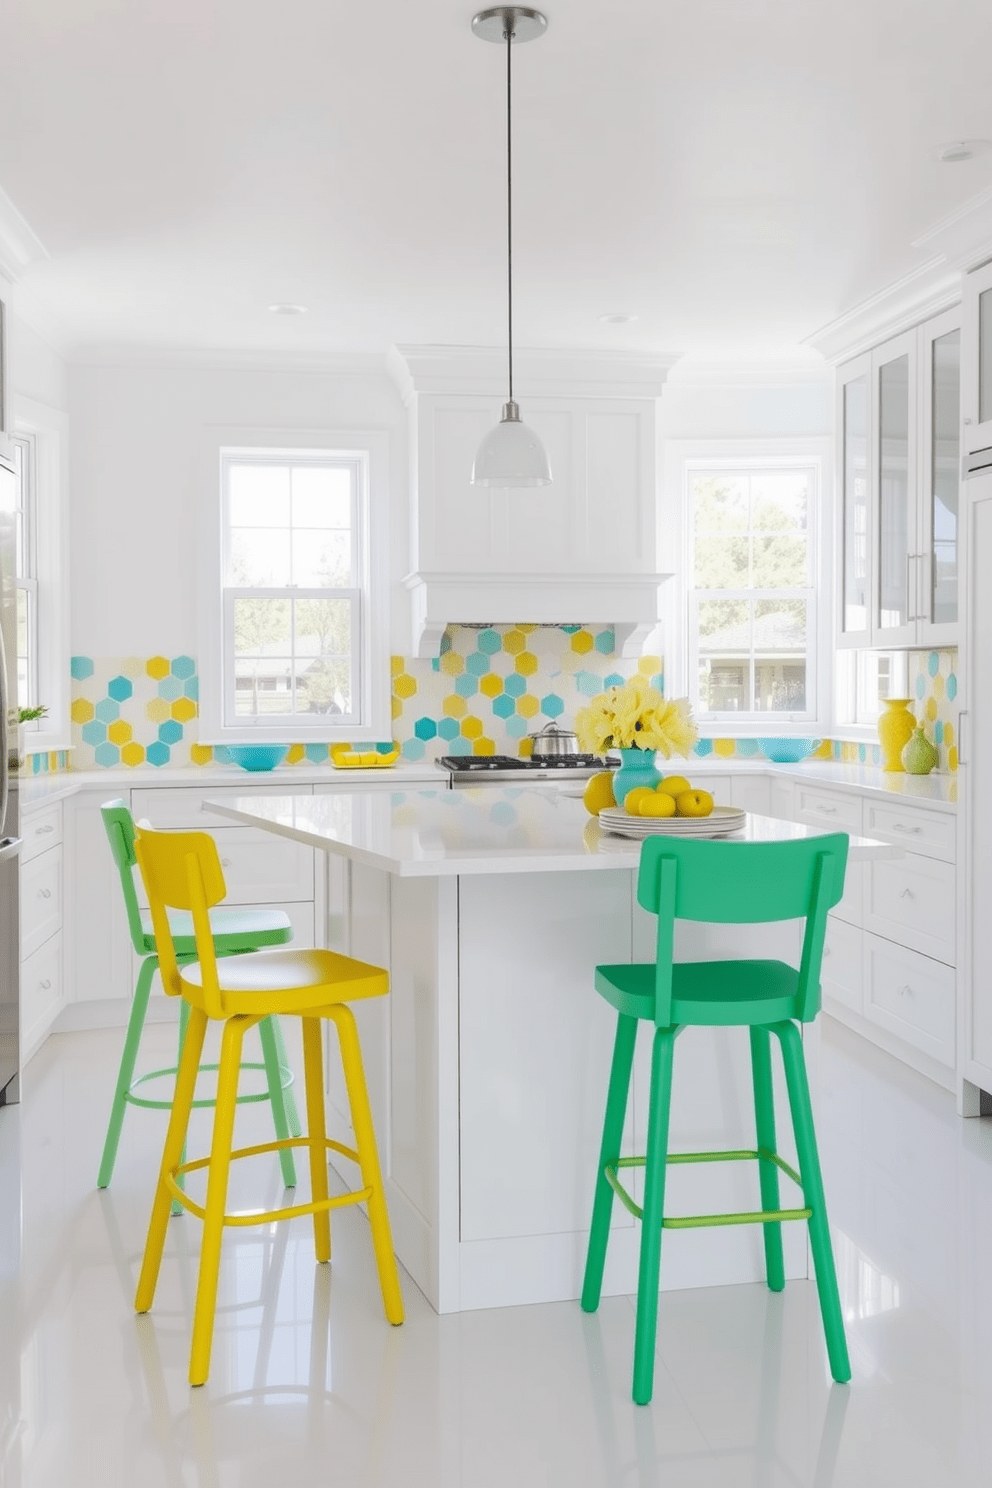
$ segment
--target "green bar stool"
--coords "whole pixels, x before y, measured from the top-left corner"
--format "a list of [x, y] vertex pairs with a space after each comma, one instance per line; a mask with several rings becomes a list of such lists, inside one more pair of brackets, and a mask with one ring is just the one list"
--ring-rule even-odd
[[[137, 979], [98, 1177], [98, 1188], [106, 1188], [111, 1180], [127, 1105], [171, 1111], [173, 1101], [153, 1098], [142, 1091], [149, 1081], [177, 1075], [177, 1065], [135, 1076], [135, 1068], [154, 975], [159, 965], [150, 913], [141, 910], [135, 888], [135, 824], [122, 798], [105, 803], [100, 810], [120, 879], [133, 947], [143, 958]], [[244, 1069], [265, 1070], [266, 1090], [237, 1096], [239, 1103], [270, 1101], [277, 1138], [299, 1137], [302, 1129], [291, 1088], [293, 1077], [277, 1017], [268, 1017], [258, 1023], [263, 1061], [243, 1063]], [[220, 906], [209, 911], [217, 956], [230, 956], [285, 944], [292, 939], [291, 923], [283, 911], [254, 908], [227, 908]], [[169, 913], [179, 965], [194, 963], [197, 958], [191, 915], [177, 911]], [[288, 1148], [279, 1151], [282, 1175], [286, 1187], [295, 1187], [296, 1177], [292, 1152]], [[189, 1014], [187, 1003], [180, 1002], [179, 1052], [181, 1056]], [[215, 1106], [212, 1097], [194, 1100], [195, 1108]], [[204, 1064], [202, 1069], [217, 1070], [217, 1064]], [[177, 1201], [172, 1213], [182, 1212]]]
[[[828, 1225], [799, 1023], [813, 1021], [820, 1007], [820, 973], [827, 914], [842, 896], [848, 851], [848, 836], [837, 834], [781, 843], [745, 843], [653, 838], [642, 844], [637, 890], [639, 905], [657, 916], [657, 951], [654, 963], [596, 967], [595, 988], [617, 1010], [618, 1018], [581, 1304], [590, 1313], [599, 1305], [614, 1196], [641, 1222], [633, 1381], [633, 1401], [648, 1404], [653, 1388], [662, 1231], [715, 1225], [762, 1224], [768, 1287], [777, 1292], [786, 1285], [781, 1226], [785, 1221], [807, 1221], [831, 1372], [837, 1382], [849, 1381], [851, 1374]], [[757, 1140], [755, 1149], [724, 1152], [667, 1153], [674, 1041], [685, 1026], [745, 1026], [749, 1027]], [[762, 923], [804, 918], [805, 932], [799, 970], [775, 959], [675, 963], [673, 956], [676, 919], [717, 923]], [[664, 1214], [665, 1179], [668, 1163], [757, 1160], [761, 1208], [743, 1213], [671, 1217]], [[619, 1156], [638, 1023], [654, 1024], [646, 1156]], [[781, 1048], [799, 1163], [798, 1174], [776, 1151], [771, 1059], [771, 1035]], [[645, 1167], [644, 1206], [637, 1205], [619, 1179], [621, 1169]], [[780, 1171], [802, 1189], [802, 1207], [782, 1208], [779, 1197]]]

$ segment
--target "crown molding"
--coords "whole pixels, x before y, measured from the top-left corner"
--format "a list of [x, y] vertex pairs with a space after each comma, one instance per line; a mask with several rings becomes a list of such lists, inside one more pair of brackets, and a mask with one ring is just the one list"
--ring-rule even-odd
[[[514, 392], [522, 397], [587, 396], [626, 398], [659, 397], [677, 356], [649, 356], [612, 351], [537, 348], [514, 350]], [[506, 349], [465, 346], [393, 345], [386, 354], [386, 369], [407, 406], [416, 394], [467, 394], [501, 398], [506, 396], [507, 356]]]
[[280, 351], [269, 349], [220, 349], [139, 345], [91, 344], [74, 344], [68, 359], [72, 366], [156, 369], [189, 371], [206, 370], [266, 372], [340, 376], [383, 375], [386, 365], [382, 353], [334, 353], [315, 351]]
[[803, 340], [802, 345], [817, 350], [831, 366], [859, 354], [957, 303], [961, 296], [961, 266], [949, 261], [945, 254], [937, 254], [905, 275], [885, 286]]

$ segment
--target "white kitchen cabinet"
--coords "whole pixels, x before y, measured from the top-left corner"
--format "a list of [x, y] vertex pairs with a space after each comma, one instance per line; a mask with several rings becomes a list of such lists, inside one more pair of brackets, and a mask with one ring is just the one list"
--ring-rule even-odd
[[44, 806], [22, 809], [20, 869], [19, 876], [21, 957], [20, 970], [20, 1062], [22, 1068], [45, 1040], [64, 1002], [62, 955], [63, 893], [63, 826], [61, 801]]
[[992, 262], [987, 262], [963, 277], [963, 348], [961, 397], [964, 452], [966, 457], [978, 451], [992, 450]]
[[958, 505], [960, 482], [961, 311], [957, 307], [842, 365], [838, 374], [837, 426], [840, 448], [838, 518], [838, 645], [887, 648], [956, 644], [958, 637]]

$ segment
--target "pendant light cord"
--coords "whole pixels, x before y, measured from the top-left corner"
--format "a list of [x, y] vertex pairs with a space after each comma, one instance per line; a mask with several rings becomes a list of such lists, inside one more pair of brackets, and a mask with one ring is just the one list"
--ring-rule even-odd
[[513, 310], [512, 287], [512, 148], [511, 113], [511, 51], [514, 32], [512, 20], [505, 33], [506, 41], [507, 76], [507, 254], [508, 288], [507, 300], [508, 314], [508, 401], [513, 402]]

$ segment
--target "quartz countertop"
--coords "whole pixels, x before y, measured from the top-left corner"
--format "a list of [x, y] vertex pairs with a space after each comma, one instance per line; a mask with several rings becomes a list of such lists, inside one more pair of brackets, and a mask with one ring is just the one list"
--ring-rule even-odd
[[[445, 790], [361, 791], [255, 797], [204, 803], [204, 812], [238, 820], [405, 878], [557, 871], [595, 871], [636, 868], [639, 858], [640, 842], [609, 833], [586, 812], [580, 798], [554, 787], [486, 787]], [[781, 841], [825, 835], [815, 827], [749, 814], [745, 830], [726, 841]], [[870, 839], [851, 837], [851, 860], [901, 856], [901, 848]]]

